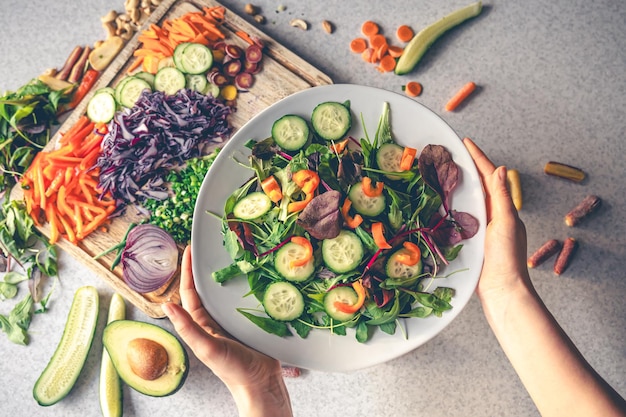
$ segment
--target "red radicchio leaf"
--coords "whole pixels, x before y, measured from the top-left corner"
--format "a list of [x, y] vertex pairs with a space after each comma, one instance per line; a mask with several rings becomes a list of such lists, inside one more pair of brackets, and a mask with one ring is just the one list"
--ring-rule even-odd
[[339, 202], [341, 198], [341, 193], [335, 190], [331, 190], [313, 198], [300, 214], [297, 220], [297, 224], [304, 228], [310, 235], [319, 240], [336, 238], [341, 230], [342, 218], [339, 211]]
[[[431, 234], [436, 243], [442, 246], [451, 246], [456, 244], [465, 239], [468, 239], [474, 236], [477, 232], [479, 228], [478, 220], [469, 213], [453, 210], [450, 212], [451, 220], [446, 220], [437, 227], [432, 230]], [[437, 213], [431, 218], [431, 225], [437, 224], [441, 219], [441, 215]]]
[[[258, 253], [252, 232], [248, 224], [246, 223], [234, 221], [228, 221], [228, 225], [229, 229], [235, 233], [240, 244], [244, 250], [252, 252], [258, 257]], [[235, 219], [231, 214], [227, 217], [230, 219]]]
[[450, 199], [451, 193], [458, 183], [459, 174], [459, 170], [450, 153], [442, 145], [427, 145], [422, 151], [418, 159], [418, 168], [423, 179], [433, 190], [439, 194], [442, 200], [445, 212], [448, 212], [450, 205]]

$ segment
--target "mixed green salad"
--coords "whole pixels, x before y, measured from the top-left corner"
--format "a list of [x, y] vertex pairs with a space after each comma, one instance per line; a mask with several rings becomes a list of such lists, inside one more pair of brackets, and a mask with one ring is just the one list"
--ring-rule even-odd
[[222, 217], [223, 244], [234, 262], [212, 274], [218, 284], [242, 275], [248, 276], [249, 294], [260, 301], [263, 310], [237, 308], [239, 312], [267, 332], [281, 336], [292, 335], [292, 330], [305, 339], [312, 329], [325, 329], [342, 336], [352, 327], [358, 342], [366, 342], [378, 328], [393, 335], [403, 319], [439, 316], [451, 308], [454, 289], [437, 285], [437, 279], [458, 271], [444, 271], [443, 267], [456, 258], [465, 241], [478, 231], [478, 221], [470, 214], [450, 208], [450, 197], [458, 182], [459, 169], [446, 148], [439, 145], [428, 145], [420, 150], [399, 145], [391, 133], [389, 103], [384, 103], [375, 134], [370, 138], [362, 121], [365, 138], [357, 139], [349, 135], [354, 122], [349, 103], [329, 101], [318, 104], [308, 118], [289, 113], [274, 122], [270, 137], [261, 141], [250, 141], [245, 145], [252, 150], [247, 165], [254, 175], [227, 198]]

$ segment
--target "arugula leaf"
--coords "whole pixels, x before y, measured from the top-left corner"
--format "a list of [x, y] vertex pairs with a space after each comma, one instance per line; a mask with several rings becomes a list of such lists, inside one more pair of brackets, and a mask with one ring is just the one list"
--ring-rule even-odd
[[237, 308], [237, 311], [243, 315], [260, 328], [268, 333], [277, 335], [283, 337], [292, 335], [286, 324], [267, 317], [263, 317], [252, 314], [245, 310], [241, 308]]

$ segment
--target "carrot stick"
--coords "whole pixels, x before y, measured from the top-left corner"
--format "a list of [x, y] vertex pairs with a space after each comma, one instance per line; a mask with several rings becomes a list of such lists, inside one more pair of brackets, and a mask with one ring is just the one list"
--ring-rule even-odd
[[468, 82], [449, 100], [445, 106], [445, 111], [454, 111], [475, 89], [477, 85], [473, 82]]
[[129, 67], [127, 70], [127, 74], [131, 74], [132, 73], [136, 70], [142, 65], [144, 58], [143, 56], [138, 56]]
[[400, 168], [402, 171], [406, 171], [410, 170], [413, 164], [414, 160], [416, 156], [417, 150], [414, 148], [409, 147], [405, 147], [401, 158]]
[[248, 44], [252, 45], [255, 43], [253, 39], [251, 38], [249, 34], [244, 31], [240, 31], [242, 30], [234, 32], [236, 35], [248, 43]]
[[408, 42], [413, 38], [414, 34], [413, 30], [408, 26], [406, 25], [401, 25], [397, 28], [396, 33], [396, 37], [402, 42]]
[[361, 29], [362, 33], [368, 38], [379, 33], [379, 26], [375, 22], [371, 21], [368, 20], [363, 23]]

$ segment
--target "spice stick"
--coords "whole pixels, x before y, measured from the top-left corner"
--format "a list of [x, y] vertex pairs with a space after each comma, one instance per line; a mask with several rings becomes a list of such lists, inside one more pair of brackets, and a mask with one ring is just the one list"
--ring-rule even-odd
[[570, 263], [578, 246], [577, 241], [573, 238], [569, 237], [563, 242], [563, 247], [556, 259], [553, 270], [556, 275], [560, 275], [566, 270]]
[[569, 227], [575, 226], [579, 223], [586, 217], [600, 207], [601, 203], [601, 199], [597, 196], [593, 195], [589, 195], [582, 200], [578, 205], [567, 213], [565, 217], [565, 222]]
[[561, 248], [561, 243], [555, 239], [551, 239], [546, 242], [536, 251], [528, 258], [527, 263], [528, 268], [535, 268], [543, 263], [553, 255], [557, 253]]

